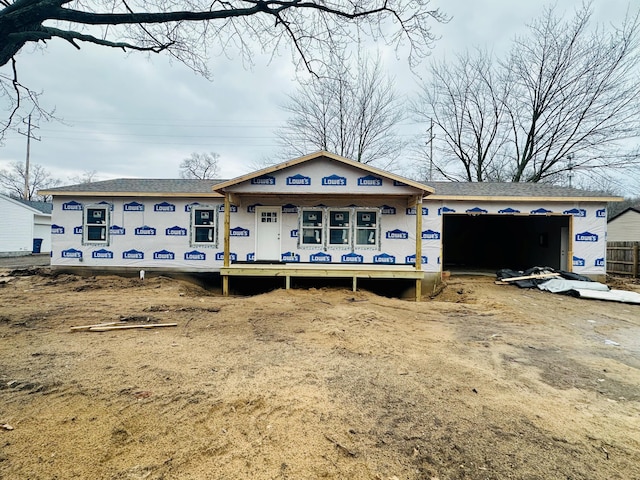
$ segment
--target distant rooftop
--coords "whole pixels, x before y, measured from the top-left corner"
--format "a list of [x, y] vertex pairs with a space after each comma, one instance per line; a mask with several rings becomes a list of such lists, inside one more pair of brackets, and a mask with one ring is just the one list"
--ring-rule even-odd
[[12, 197], [8, 197], [15, 201], [25, 205], [39, 211], [44, 214], [51, 214], [52, 210], [53, 204], [49, 202], [35, 201], [25, 200], [20, 198]]

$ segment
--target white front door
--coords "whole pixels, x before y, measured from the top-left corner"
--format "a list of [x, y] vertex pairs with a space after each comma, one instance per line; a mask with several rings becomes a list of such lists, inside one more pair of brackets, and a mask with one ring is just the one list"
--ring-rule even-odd
[[280, 242], [280, 236], [281, 228], [280, 223], [281, 207], [256, 206], [256, 240], [255, 261], [261, 261], [268, 260], [279, 261], [281, 253]]

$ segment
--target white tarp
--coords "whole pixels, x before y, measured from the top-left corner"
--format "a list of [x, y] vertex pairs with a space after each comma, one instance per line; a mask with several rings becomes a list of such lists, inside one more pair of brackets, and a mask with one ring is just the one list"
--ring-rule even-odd
[[634, 304], [640, 304], [640, 293], [628, 291], [618, 290], [600, 291], [577, 289], [575, 290], [581, 298], [586, 298], [600, 300], [613, 301]]
[[554, 278], [538, 285], [539, 289], [548, 291], [554, 293], [566, 292], [572, 290], [586, 290], [609, 291], [609, 287], [607, 285], [597, 282], [570, 280], [559, 278]]

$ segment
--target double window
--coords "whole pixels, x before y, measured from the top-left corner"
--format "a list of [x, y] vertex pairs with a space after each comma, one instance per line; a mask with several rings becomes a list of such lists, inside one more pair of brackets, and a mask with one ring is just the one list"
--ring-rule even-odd
[[82, 231], [84, 244], [108, 244], [109, 240], [109, 213], [110, 205], [90, 205], [85, 207], [84, 212], [84, 219]]
[[339, 208], [303, 208], [301, 212], [300, 239], [300, 246], [319, 246], [331, 248], [379, 248], [378, 221], [379, 209]]
[[193, 245], [216, 245], [217, 241], [217, 227], [216, 223], [217, 221], [216, 208], [211, 206], [200, 206], [191, 208], [191, 237]]

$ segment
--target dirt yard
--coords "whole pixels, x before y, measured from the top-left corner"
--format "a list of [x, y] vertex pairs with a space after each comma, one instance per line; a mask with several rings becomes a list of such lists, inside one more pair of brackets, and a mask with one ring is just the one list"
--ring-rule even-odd
[[[0, 347], [0, 479], [365, 479], [388, 480], [415, 479], [640, 479], [640, 306], [585, 300], [495, 284], [491, 277], [452, 277], [438, 297], [419, 303], [339, 289], [278, 290], [251, 297], [225, 298], [193, 284], [164, 277], [136, 278], [54, 275], [45, 267], [34, 272], [0, 270]], [[120, 320], [133, 324], [178, 323], [177, 327], [72, 333], [69, 327]]]

